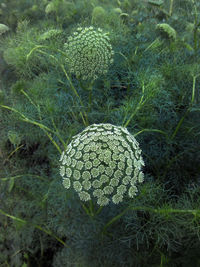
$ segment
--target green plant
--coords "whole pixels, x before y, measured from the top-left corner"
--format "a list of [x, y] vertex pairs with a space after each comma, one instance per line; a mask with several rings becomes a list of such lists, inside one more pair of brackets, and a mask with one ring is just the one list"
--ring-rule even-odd
[[192, 0], [194, 11], [194, 16], [193, 31], [193, 35], [194, 49], [195, 53], [197, 53], [197, 49], [198, 50], [200, 46], [200, 42], [199, 31], [200, 22], [198, 18], [198, 16], [199, 12], [198, 14], [197, 4], [196, 0]]
[[12, 131], [12, 130], [8, 132], [8, 136], [9, 140], [11, 143], [12, 144], [15, 146], [19, 146], [19, 145], [21, 142], [21, 137], [16, 131]]
[[94, 7], [94, 8], [92, 12], [92, 17], [91, 22], [93, 25], [97, 25], [102, 26], [105, 24], [105, 20], [106, 20], [108, 16], [106, 11], [103, 7], [99, 6], [98, 6]]
[[125, 128], [108, 124], [93, 124], [88, 127], [79, 134], [73, 137], [71, 142], [68, 146], [66, 151], [62, 153], [60, 160], [61, 162], [60, 173], [63, 178], [63, 185], [67, 190], [72, 186], [79, 195], [80, 199], [83, 201], [88, 201], [95, 197], [97, 198], [97, 204], [101, 206], [107, 205], [111, 199], [114, 204], [117, 204], [123, 201], [123, 197], [128, 193], [129, 197], [133, 198], [136, 194], [137, 190], [136, 184], [143, 182], [143, 174], [141, 169], [144, 164], [138, 142], [135, 139]]
[[59, 0], [52, 0], [48, 2], [44, 10], [47, 16], [55, 18], [56, 22], [60, 25], [67, 22], [68, 23], [72, 21], [73, 17], [77, 12], [75, 4], [73, 1]]
[[[37, 75], [42, 70], [48, 70], [48, 65], [42, 57], [41, 55], [36, 55], [27, 61], [26, 56], [32, 49], [40, 43], [45, 42], [39, 38], [46, 37], [41, 35], [41, 31], [39, 32], [37, 28], [29, 28], [29, 21], [25, 20], [20, 22], [19, 21], [17, 27], [15, 37], [13, 38], [12, 34], [3, 40], [3, 44], [0, 49], [3, 53], [3, 57], [5, 61], [8, 65], [13, 67], [18, 77], [25, 77], [27, 80], [27, 77], [33, 77]], [[58, 37], [57, 40], [58, 43]]]
[[[167, 1], [146, 1], [141, 6], [141, 1], [79, 0], [34, 0], [34, 13], [30, 10], [33, 3], [29, 0], [19, 0], [17, 5], [12, 1], [7, 1], [7, 7], [1, 21], [10, 27], [10, 31], [0, 37], [1, 51], [7, 63], [0, 61], [1, 80], [0, 85], [1, 100], [0, 113], [0, 230], [0, 266], [56, 267], [60, 266], [75, 267], [112, 267], [199, 266], [200, 193], [199, 168], [200, 153], [199, 92], [200, 73], [198, 12], [199, 4], [196, 0], [196, 14], [192, 1], [185, 0]], [[83, 191], [86, 183], [81, 178], [75, 181], [76, 169], [82, 175], [84, 167], [80, 170], [82, 158], [87, 153], [94, 156], [93, 151], [86, 152], [79, 160], [75, 158], [77, 149], [96, 134], [97, 130], [86, 130], [87, 138], [81, 141], [82, 131], [87, 126], [107, 122], [127, 128], [139, 142], [145, 162], [145, 183], [135, 185], [139, 193], [132, 198], [128, 196], [128, 185], [122, 201], [117, 204], [113, 204], [112, 197], [125, 177], [121, 177], [112, 194], [105, 195], [109, 198], [109, 205], [101, 206], [96, 203], [99, 199], [92, 195], [96, 188], [92, 187], [87, 191], [92, 198], [87, 202], [81, 201], [72, 183], [79, 180]], [[101, 27], [109, 36], [115, 52], [115, 63], [105, 76], [100, 74], [95, 82], [77, 77], [75, 72], [70, 72], [63, 46], [71, 32], [79, 26], [85, 27], [91, 23], [95, 27]], [[71, 186], [68, 190], [63, 186], [58, 166], [66, 159], [70, 141], [76, 153], [70, 159], [78, 164], [70, 167], [75, 174], [70, 177]], [[158, 36], [154, 26], [165, 22], [177, 31], [176, 42], [167, 34], [168, 42]], [[94, 19], [94, 9], [101, 4], [107, 16], [104, 21], [99, 15]], [[181, 40], [187, 24], [189, 24], [187, 43], [193, 48], [189, 50]], [[88, 92], [88, 85], [91, 86], [94, 97], [89, 111]], [[54, 10], [45, 14], [45, 7], [50, 3], [56, 3]], [[168, 14], [170, 3], [173, 3], [172, 17]], [[97, 160], [91, 158], [90, 161], [97, 165]], [[94, 140], [95, 144], [108, 142]], [[196, 55], [194, 51], [194, 38], [196, 42]], [[77, 138], [81, 143], [74, 147]], [[58, 161], [63, 150], [63, 160]], [[107, 168], [106, 162], [102, 162], [103, 168]], [[93, 182], [98, 176], [87, 180]], [[17, 23], [8, 21], [12, 17]], [[116, 167], [111, 178], [115, 178]], [[31, 22], [28, 26], [24, 18]], [[95, 170], [89, 173], [95, 175]]]
[[167, 37], [173, 39], [171, 40], [176, 40], [176, 32], [169, 24], [165, 23], [160, 23], [162, 24], [158, 24], [156, 25], [156, 29], [157, 29], [167, 34]]
[[62, 33], [62, 30], [58, 29], [50, 29], [48, 30], [42, 34], [40, 35], [39, 40], [43, 41], [48, 40], [54, 38], [55, 38]]
[[9, 27], [4, 24], [0, 24], [0, 35], [1, 35], [9, 30]]
[[[101, 75], [105, 75], [108, 71], [109, 66], [113, 63], [113, 58], [114, 52], [110, 43], [110, 39], [107, 33], [103, 33], [102, 29], [98, 28], [96, 31], [92, 26], [83, 28], [78, 26], [77, 30], [73, 34], [73, 35], [68, 37], [68, 42], [64, 45], [66, 57], [66, 62], [70, 73], [74, 74], [80, 82], [81, 88], [89, 90], [89, 111], [91, 111], [92, 101], [92, 88], [95, 80], [101, 76]], [[81, 82], [86, 81], [86, 85]]]

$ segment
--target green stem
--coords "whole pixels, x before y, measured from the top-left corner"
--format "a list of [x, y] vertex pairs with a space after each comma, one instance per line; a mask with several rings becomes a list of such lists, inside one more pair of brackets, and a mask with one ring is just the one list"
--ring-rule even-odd
[[198, 37], [198, 14], [197, 12], [196, 1], [192, 0], [194, 7], [194, 14], [195, 12], [194, 19], [194, 27], [193, 34], [194, 46], [194, 50], [196, 54], [198, 47], [198, 40], [197, 35]]
[[61, 155], [62, 152], [59, 146], [58, 145], [53, 139], [50, 133], [51, 133], [55, 134], [59, 139], [59, 135], [55, 132], [46, 126], [42, 124], [32, 120], [26, 117], [24, 114], [17, 110], [11, 107], [3, 105], [0, 105], [0, 106], [4, 108], [12, 111], [19, 115], [20, 115], [21, 118], [20, 119], [25, 122], [35, 125], [42, 129], [46, 134], [57, 149]]
[[168, 136], [167, 133], [161, 130], [157, 129], [143, 129], [141, 130], [135, 134], [134, 133], [134, 137], [135, 137], [140, 134], [144, 132], [155, 132], [160, 133], [164, 135], [165, 135], [165, 136], [168, 140]]
[[170, 0], [170, 5], [169, 12], [169, 16], [171, 16], [173, 11], [173, 0]]
[[[84, 106], [80, 97], [77, 91], [73, 85], [73, 84], [66, 71], [63, 64], [60, 64], [60, 63], [56, 57], [45, 52], [39, 49], [42, 48], [50, 49], [48, 46], [46, 46], [38, 45], [33, 48], [26, 57], [26, 60], [28, 60], [31, 55], [34, 51], [38, 49], [38, 53], [39, 51], [40, 53], [48, 56], [52, 58], [56, 61], [63, 71], [66, 77], [70, 84], [70, 86], [72, 90], [79, 100], [80, 103], [83, 108]], [[81, 117], [83, 120], [84, 125], [87, 126], [89, 125], [87, 115], [85, 112], [80, 112]], [[51, 49], [51, 50], [58, 52], [65, 56], [67, 55], [62, 51], [58, 49]], [[85, 116], [85, 118], [83, 117]], [[83, 115], [84, 113], [84, 116]]]
[[196, 84], [196, 80], [197, 76], [193, 76], [193, 81], [192, 94], [191, 101], [188, 108], [187, 109], [183, 116], [180, 120], [176, 127], [176, 128], [173, 133], [171, 137], [171, 140], [173, 140], [180, 128], [183, 123], [183, 122], [187, 115], [190, 111], [191, 107], [194, 102], [195, 92]]
[[89, 203], [90, 216], [93, 217], [95, 215], [94, 212], [93, 203], [91, 199]]
[[110, 220], [104, 227], [102, 232], [103, 232], [104, 235], [106, 231], [108, 227], [109, 227], [115, 222], [118, 220], [126, 213], [130, 210], [134, 210], [135, 211], [140, 210], [145, 211], [152, 212], [160, 214], [180, 213], [183, 214], [183, 213], [187, 213], [191, 214], [195, 216], [200, 216], [200, 209], [196, 209], [192, 210], [188, 209], [188, 210], [175, 209], [169, 208], [170, 209], [163, 208], [157, 209], [146, 207], [138, 206], [136, 207], [128, 207], [122, 212]]
[[[40, 110], [40, 106], [35, 104], [28, 94], [23, 90], [20, 91], [27, 97], [27, 98], [33, 106], [37, 109], [39, 116], [40, 121], [42, 121], [41, 111]], [[56, 133], [59, 138], [59, 139], [61, 142], [64, 148], [65, 148], [65, 143], [63, 139], [62, 139], [56, 126], [55, 125], [53, 118], [51, 118], [52, 120], [53, 125], [56, 130]], [[50, 136], [48, 136], [52, 142], [53, 142]], [[49, 134], [47, 133], [46, 133], [47, 135]]]
[[46, 182], [48, 182], [48, 178], [44, 178], [44, 177], [37, 175], [27, 174], [23, 174], [21, 175], [12, 176], [8, 177], [4, 177], [0, 178], [0, 181], [7, 181], [11, 179], [16, 179], [26, 176], [28, 176], [36, 178]]
[[[82, 107], [84, 107], [83, 103], [79, 95], [72, 82], [71, 81], [71, 80], [68, 75], [65, 69], [63, 64], [60, 65], [66, 77], [70, 84], [70, 86], [72, 89], [74, 93], [77, 97], [78, 98], [80, 103]], [[83, 117], [82, 112], [80, 112], [82, 118], [84, 118], [85, 115], [85, 119], [83, 121], [84, 125], [87, 126], [89, 125], [88, 120], [88, 118], [86, 112], [83, 112], [84, 116]]]
[[196, 78], [200, 75], [196, 76], [193, 76], [193, 84], [192, 91], [191, 104], [195, 103], [194, 102], [195, 93], [196, 83]]
[[96, 212], [95, 215], [98, 215], [101, 211], [103, 208], [103, 206], [100, 206]]
[[130, 122], [141, 107], [146, 101], [145, 99], [143, 102], [144, 96], [144, 83], [142, 86], [142, 95], [140, 101], [134, 111], [129, 118], [125, 124], [123, 122], [123, 127], [127, 127]]
[[88, 112], [91, 112], [92, 106], [92, 92], [94, 81], [91, 81], [89, 84], [88, 82], [85, 86], [81, 80], [79, 80], [80, 87], [84, 90], [89, 91], [89, 105]]
[[91, 112], [92, 106], [92, 90], [93, 84], [92, 82], [89, 86], [89, 112]]
[[90, 216], [90, 212], [88, 208], [87, 209], [86, 205], [81, 202], [81, 204], [84, 210], [88, 216]]
[[11, 215], [5, 212], [1, 209], [0, 208], [0, 213], [6, 216], [7, 217], [8, 217], [15, 221], [25, 224], [29, 223], [30, 224], [41, 231], [42, 231], [49, 235], [53, 237], [64, 246], [69, 248], [68, 244], [67, 246], [65, 242], [55, 235], [49, 230], [46, 229], [36, 224], [33, 224], [27, 221], [17, 217]]
[[103, 208], [103, 206], [100, 206], [97, 210], [97, 211], [94, 210], [94, 206], [92, 200], [90, 200], [89, 203], [89, 207], [88, 207], [84, 204], [81, 202], [81, 204], [83, 208], [87, 215], [93, 218], [94, 217], [100, 213]]
[[57, 52], [61, 53], [62, 55], [66, 57], [66, 54], [61, 50], [56, 48], [52, 48], [51, 46], [51, 48], [47, 46], [41, 45], [37, 45], [27, 54], [26, 59], [27, 60], [29, 60], [30, 57], [34, 51], [38, 49], [43, 48], [49, 49], [54, 51]]
[[24, 146], [24, 144], [21, 145], [16, 147], [8, 156], [4, 161], [4, 163], [10, 158], [11, 158], [13, 154], [17, 152], [20, 148]]
[[189, 109], [187, 109], [183, 116], [178, 123], [175, 130], [172, 135], [171, 138], [172, 141], [174, 138], [177, 134], [177, 133], [179, 130], [183, 122], [189, 111]]

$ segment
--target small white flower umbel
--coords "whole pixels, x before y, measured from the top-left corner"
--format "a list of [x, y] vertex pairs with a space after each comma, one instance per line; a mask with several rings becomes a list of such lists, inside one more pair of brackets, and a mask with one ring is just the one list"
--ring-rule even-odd
[[105, 206], [111, 201], [115, 204], [122, 202], [125, 195], [126, 195], [132, 198], [137, 194], [137, 183], [142, 183], [144, 179], [142, 168], [145, 165], [141, 155], [141, 150], [138, 143], [134, 137], [128, 132], [126, 128], [109, 124], [94, 124], [89, 126], [79, 134], [73, 137], [71, 142], [61, 156], [60, 160], [61, 164], [60, 169], [60, 174], [63, 178], [63, 185], [66, 189], [73, 188], [78, 193], [79, 197], [82, 201], [87, 201], [95, 198], [98, 205]]
[[75, 74], [78, 79], [87, 80], [93, 80], [97, 79], [101, 75], [106, 74], [110, 65], [113, 61], [113, 56], [114, 52], [110, 43], [110, 40], [107, 33], [103, 33], [103, 31], [99, 27], [96, 31], [92, 26], [84, 28], [79, 27], [68, 39], [64, 46], [66, 54], [66, 61], [70, 72]]

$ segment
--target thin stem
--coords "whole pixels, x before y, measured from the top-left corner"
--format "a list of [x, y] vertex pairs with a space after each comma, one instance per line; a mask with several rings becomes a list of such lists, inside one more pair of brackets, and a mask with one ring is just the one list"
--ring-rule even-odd
[[100, 206], [96, 212], [95, 215], [98, 215], [101, 211], [103, 208], [103, 206]]
[[81, 204], [83, 208], [86, 213], [86, 214], [90, 216], [90, 213], [89, 209], [85, 206], [87, 205], [84, 205], [81, 201]]
[[[39, 116], [40, 121], [42, 121], [41, 111], [40, 110], [40, 106], [35, 104], [29, 95], [23, 90], [20, 91], [27, 97], [27, 98], [33, 106], [37, 109]], [[59, 138], [59, 139], [64, 147], [65, 149], [65, 143], [63, 139], [61, 137], [58, 130], [55, 125], [55, 124], [53, 120], [53, 117], [52, 120], [53, 125], [56, 130], [57, 135]], [[50, 139], [53, 144], [55, 142], [52, 138], [48, 133], [48, 132], [46, 133], [47, 135]]]
[[194, 102], [195, 92], [196, 84], [196, 80], [197, 76], [193, 76], [193, 82], [192, 93], [191, 104], [195, 103]]
[[48, 127], [44, 125], [43, 124], [32, 120], [26, 117], [24, 114], [17, 110], [11, 107], [3, 105], [0, 105], [0, 106], [4, 108], [12, 111], [19, 115], [20, 115], [21, 118], [20, 119], [25, 122], [35, 125], [42, 129], [44, 131], [51, 141], [55, 146], [61, 155], [62, 152], [60, 148], [56, 142], [54, 141], [50, 133], [51, 133], [55, 134], [59, 139], [59, 135], [54, 131]]
[[[65, 69], [63, 64], [60, 65], [66, 77], [69, 82], [72, 89], [74, 93], [77, 97], [78, 98], [80, 103], [82, 107], [84, 107], [83, 103], [80, 97], [73, 84], [71, 81], [71, 80], [68, 75]], [[83, 112], [83, 113], [85, 117], [85, 119], [83, 121], [84, 125], [87, 126], [88, 126], [89, 122], [88, 124], [88, 118], [86, 112]], [[83, 114], [81, 117], [83, 118]], [[82, 114], [82, 112], [79, 113]]]
[[90, 83], [88, 83], [85, 85], [83, 84], [81, 80], [79, 80], [80, 87], [84, 90], [89, 91], [89, 102], [88, 100], [89, 105], [88, 112], [91, 112], [92, 106], [92, 92], [94, 81], [93, 79]]
[[1, 209], [0, 208], [0, 213], [7, 217], [13, 219], [11, 220], [17, 221], [21, 223], [25, 224], [29, 223], [30, 224], [41, 231], [42, 231], [49, 235], [53, 237], [64, 246], [69, 248], [68, 244], [67, 246], [66, 243], [64, 241], [52, 233], [51, 231], [44, 228], [39, 225], [35, 224], [32, 224], [32, 223], [17, 217], [11, 215], [5, 212]]
[[93, 218], [94, 217], [100, 213], [103, 208], [103, 206], [100, 206], [97, 210], [97, 211], [94, 210], [94, 206], [92, 200], [90, 200], [89, 203], [89, 207], [88, 207], [84, 204], [81, 202], [81, 204], [83, 208], [87, 215]]
[[15, 151], [12, 151], [4, 161], [4, 163], [10, 159], [8, 158], [11, 158], [13, 154], [17, 152], [20, 148], [24, 146], [24, 144], [23, 144], [19, 146], [18, 146], [13, 150]]
[[173, 11], [173, 0], [170, 0], [170, 5], [169, 12], [169, 16], [171, 16]]
[[56, 132], [58, 137], [59, 137], [59, 139], [61, 142], [64, 148], [65, 149], [66, 149], [66, 145], [63, 139], [60, 135], [59, 131], [55, 124], [54, 120], [51, 116], [51, 120], [54, 128]]
[[[41, 48], [45, 48], [49, 49], [49, 47], [45, 46], [37, 45], [39, 46], [34, 47], [29, 53], [26, 57], [26, 60], [28, 60], [31, 55], [34, 51], [38, 49], [38, 53], [39, 52], [42, 54], [44, 54], [52, 58], [56, 61], [63, 71], [66, 77], [70, 84], [70, 86], [72, 90], [79, 100], [80, 104], [84, 107], [84, 106], [80, 97], [78, 93], [73, 85], [73, 84], [66, 71], [63, 64], [60, 64], [60, 63], [56, 57], [45, 52], [39, 49]], [[80, 112], [82, 118], [82, 120], [85, 115], [85, 119], [83, 121], [84, 125], [87, 126], [88, 126], [89, 123], [88, 122], [87, 114], [84, 112], [83, 111], [84, 115], [83, 117], [82, 112]], [[53, 49], [53, 50], [58, 52], [65, 56], [67, 56], [61, 50], [57, 49]]]
[[169, 208], [163, 208], [157, 209], [146, 207], [139, 206], [137, 207], [130, 207], [132, 206], [128, 207], [122, 212], [113, 218], [104, 226], [103, 231], [103, 235], [106, 232], [107, 228], [113, 224], [115, 222], [121, 218], [124, 214], [130, 210], [134, 210], [135, 211], [140, 210], [157, 213], [160, 214], [180, 213], [183, 214], [183, 213], [187, 213], [191, 214], [195, 216], [200, 216], [200, 209], [196, 209], [192, 210], [188, 209], [189, 210], [185, 209], [185, 210]]
[[123, 127], [127, 127], [130, 122], [137, 112], [146, 101], [145, 99], [143, 102], [144, 96], [144, 83], [142, 86], [142, 95], [140, 101], [134, 111], [129, 118], [125, 124], [123, 122]]
[[198, 39], [197, 41], [198, 37], [197, 39], [198, 31], [198, 16], [196, 2], [195, 0], [192, 0], [194, 7], [194, 13], [195, 11], [194, 18], [194, 24], [193, 35], [194, 45], [194, 49], [195, 53], [197, 52], [198, 44]]
[[92, 93], [93, 81], [89, 86], [89, 112], [91, 112], [92, 106]]
[[164, 135], [165, 135], [165, 136], [168, 140], [168, 136], [167, 133], [161, 130], [157, 129], [143, 129], [141, 130], [135, 134], [134, 133], [134, 137], [135, 137], [140, 134], [144, 132], [155, 132], [160, 133]]
[[194, 101], [195, 93], [196, 84], [196, 80], [197, 76], [193, 76], [193, 81], [192, 94], [191, 101], [188, 108], [187, 109], [183, 116], [180, 120], [176, 127], [176, 128], [173, 133], [171, 137], [171, 140], [173, 140], [180, 128], [185, 118], [190, 111], [190, 109]]
[[91, 199], [89, 203], [90, 216], [93, 217], [95, 215], [94, 212], [93, 203]]
[[45, 182], [48, 182], [48, 178], [45, 177], [45, 178], [41, 176], [37, 175], [27, 174], [21, 174], [23, 175], [19, 175], [8, 177], [4, 177], [0, 178], [1, 181], [7, 181], [11, 179], [18, 179], [25, 176], [33, 177], [41, 180]]

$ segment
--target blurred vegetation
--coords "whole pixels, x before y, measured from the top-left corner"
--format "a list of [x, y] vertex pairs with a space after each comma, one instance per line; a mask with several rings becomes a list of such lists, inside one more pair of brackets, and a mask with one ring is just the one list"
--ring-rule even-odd
[[[196, 0], [70, 0], [17, 0], [8, 0], [0, 3], [0, 24], [4, 25], [0, 37], [0, 267], [50, 266], [91, 267], [111, 266], [122, 267], [178, 267], [200, 267], [200, 104], [200, 3]], [[59, 170], [59, 160], [61, 151], [65, 149], [71, 138], [92, 123], [108, 123], [124, 126], [136, 137], [143, 152], [145, 180], [134, 200], [128, 200], [119, 205], [109, 205], [94, 217], [88, 216], [74, 192], [63, 188]], [[114, 63], [105, 76], [98, 79], [92, 84], [92, 103], [89, 107], [89, 92], [83, 84], [72, 75], [67, 68], [64, 50], [64, 44], [72, 32], [79, 26], [85, 27], [92, 26], [108, 31], [114, 53]]]

